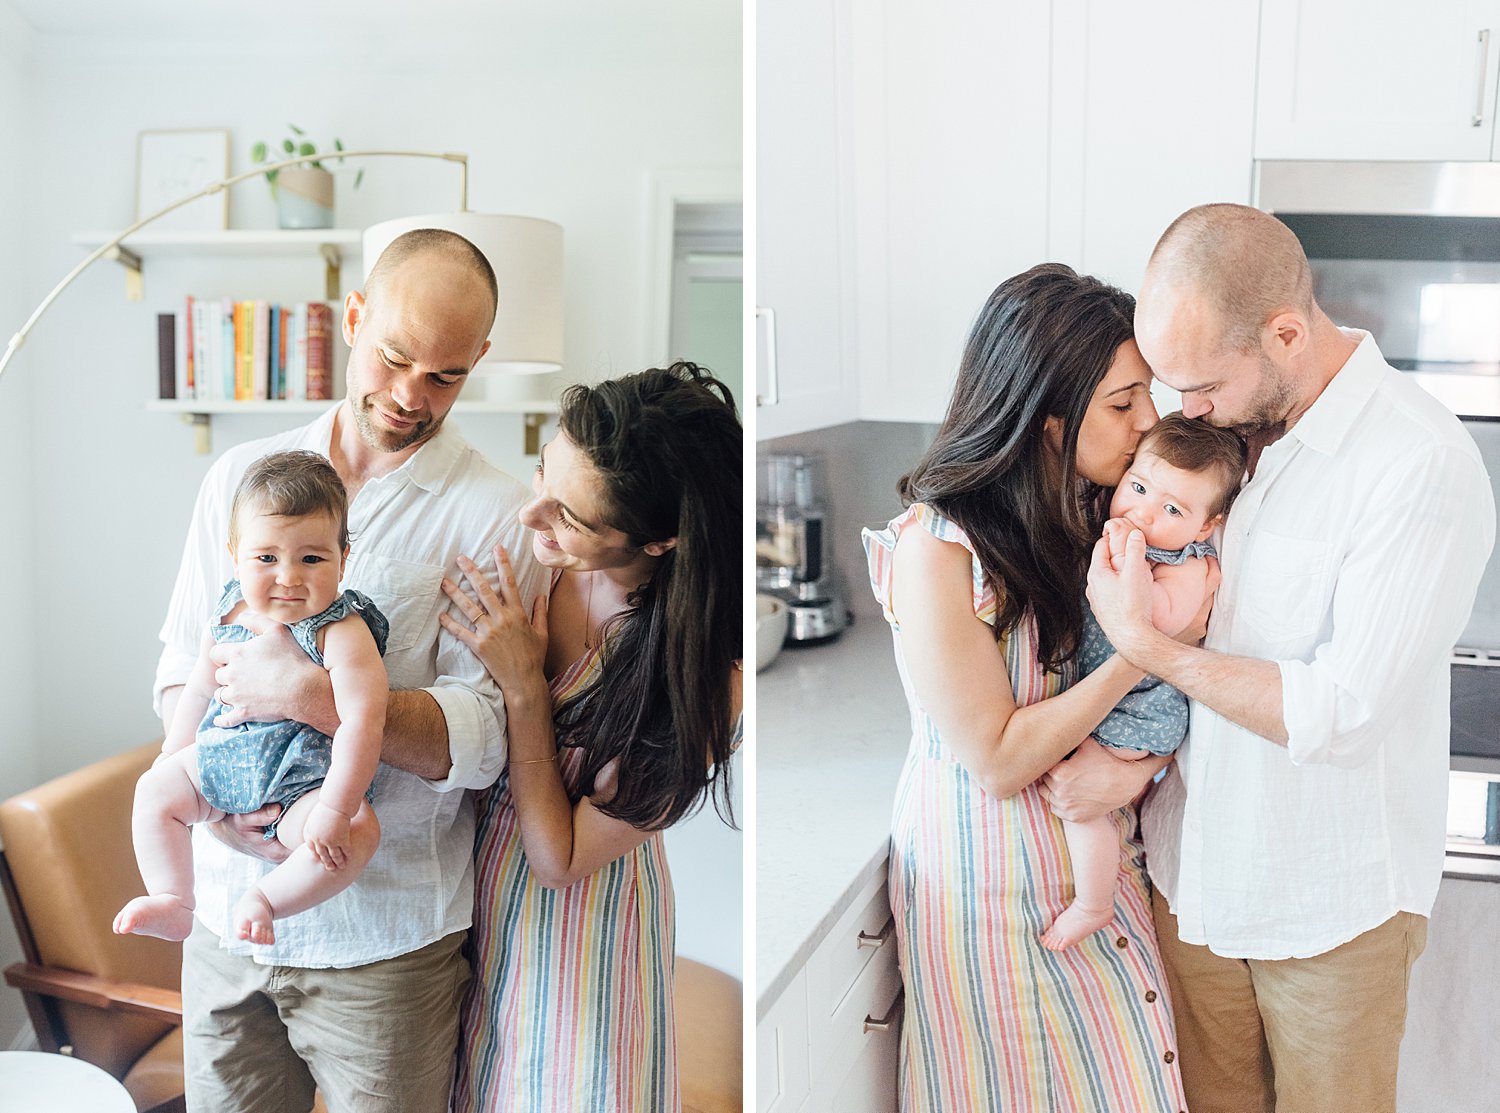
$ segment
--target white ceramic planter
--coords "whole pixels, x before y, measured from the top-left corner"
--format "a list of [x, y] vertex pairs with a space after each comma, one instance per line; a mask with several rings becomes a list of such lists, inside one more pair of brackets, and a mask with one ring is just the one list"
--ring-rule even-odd
[[278, 225], [284, 229], [315, 228], [330, 228], [334, 226], [334, 184], [332, 174], [327, 170], [311, 167], [288, 167], [277, 174], [277, 193]]

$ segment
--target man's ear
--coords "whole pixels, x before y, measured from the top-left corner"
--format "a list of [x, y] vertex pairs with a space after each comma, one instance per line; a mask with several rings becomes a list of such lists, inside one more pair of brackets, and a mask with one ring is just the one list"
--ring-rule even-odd
[[1294, 357], [1300, 354], [1305, 349], [1310, 332], [1308, 322], [1303, 314], [1293, 309], [1287, 309], [1275, 314], [1269, 321], [1267, 327], [1269, 341], [1273, 356]]
[[662, 541], [648, 543], [642, 547], [643, 551], [648, 555], [655, 557], [659, 557], [675, 547], [677, 543], [677, 538], [673, 537]]
[[351, 290], [345, 298], [342, 325], [343, 338], [347, 346], [352, 348], [358, 328], [366, 316], [366, 299], [360, 290]]

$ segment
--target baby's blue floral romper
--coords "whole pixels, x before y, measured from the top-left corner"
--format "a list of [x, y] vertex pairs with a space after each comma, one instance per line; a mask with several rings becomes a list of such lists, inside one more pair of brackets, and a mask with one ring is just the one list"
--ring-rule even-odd
[[[215, 697], [196, 733], [198, 766], [204, 799], [212, 806], [229, 814], [245, 814], [275, 801], [285, 808], [321, 784], [331, 766], [332, 739], [308, 725], [289, 720], [245, 723], [234, 727], [218, 727], [213, 720], [227, 708]], [[355, 612], [365, 620], [374, 636], [378, 651], [384, 655], [390, 623], [369, 598], [355, 590], [345, 590], [326, 610], [287, 627], [296, 641], [317, 665], [325, 664], [317, 644], [318, 630]], [[216, 623], [211, 630], [217, 644], [247, 642], [256, 635], [241, 625]], [[243, 599], [240, 583], [234, 579], [227, 584], [213, 613], [220, 618]], [[274, 826], [267, 829], [265, 838], [274, 838]]]
[[[1101, 744], [1122, 749], [1145, 750], [1158, 756], [1173, 753], [1185, 738], [1188, 726], [1188, 700], [1180, 691], [1149, 675], [1128, 692], [1092, 733]], [[1095, 670], [1115, 652], [1100, 628], [1085, 597], [1083, 605], [1084, 627], [1077, 659], [1080, 679]], [[1217, 555], [1211, 542], [1192, 542], [1182, 550], [1164, 550], [1148, 546], [1146, 556], [1150, 563], [1182, 564], [1189, 559], [1199, 559]]]

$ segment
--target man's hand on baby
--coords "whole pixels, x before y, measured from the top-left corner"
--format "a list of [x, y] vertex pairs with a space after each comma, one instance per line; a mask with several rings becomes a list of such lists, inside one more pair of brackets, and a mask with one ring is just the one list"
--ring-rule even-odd
[[326, 672], [314, 663], [298, 645], [286, 625], [270, 621], [263, 632], [249, 641], [216, 645], [211, 651], [211, 658], [217, 667], [215, 675], [216, 697], [229, 709], [215, 719], [215, 725], [231, 728], [246, 722], [272, 722], [284, 719], [298, 719], [296, 712], [302, 685], [326, 679]]
[[1134, 527], [1128, 520], [1121, 518], [1113, 518], [1105, 523], [1103, 536], [1107, 549], [1111, 568], [1116, 572], [1120, 572], [1123, 566], [1127, 538]]
[[290, 852], [278, 839], [264, 839], [264, 828], [276, 821], [282, 812], [281, 805], [272, 803], [250, 813], [225, 816], [223, 820], [207, 824], [208, 832], [232, 850], [276, 864], [288, 857]]
[[348, 856], [351, 843], [350, 818], [338, 812], [320, 801], [313, 809], [304, 825], [303, 834], [304, 843], [328, 870], [342, 869], [348, 862]]

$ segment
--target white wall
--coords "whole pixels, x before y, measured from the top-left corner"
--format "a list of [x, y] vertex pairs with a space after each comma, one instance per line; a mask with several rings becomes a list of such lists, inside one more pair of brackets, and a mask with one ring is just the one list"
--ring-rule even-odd
[[[179, 19], [162, 25], [164, 3], [125, 8], [82, 0], [0, 0], [0, 140], [29, 154], [1, 167], [0, 332], [10, 328], [82, 255], [73, 234], [122, 228], [134, 218], [135, 144], [140, 129], [228, 127], [234, 172], [247, 168], [254, 140], [278, 141], [288, 120], [344, 145], [468, 152], [471, 209], [541, 216], [565, 226], [567, 376], [594, 379], [636, 370], [660, 359], [648, 340], [650, 178], [664, 167], [738, 167], [741, 155], [740, 12], [727, 0], [655, 0], [636, 9], [605, 2], [489, 5], [459, 26], [463, 4], [375, 5], [381, 11], [332, 14], [282, 4], [248, 20], [244, 10], [182, 5]], [[98, 264], [58, 299], [0, 385], [0, 411], [9, 417], [0, 436], [0, 508], [8, 542], [0, 545], [0, 585], [11, 635], [0, 649], [0, 694], [6, 705], [4, 784], [11, 791], [159, 735], [148, 698], [162, 619], [197, 486], [213, 457], [194, 455], [190, 432], [172, 416], [144, 412], [155, 385], [155, 316], [194, 290], [254, 296], [259, 267], [214, 260], [149, 262], [145, 303], [125, 302], [118, 268]], [[368, 161], [363, 187], [352, 191], [353, 168], [339, 180], [339, 225], [358, 227], [397, 215], [457, 208], [457, 169], [446, 162]], [[679, 952], [739, 971], [739, 955], [715, 944], [741, 913], [679, 891]], [[507, 469], [527, 479], [519, 416], [482, 415], [459, 420], [466, 434]], [[274, 209], [263, 184], [250, 180], [230, 195], [230, 227], [275, 227]], [[213, 423], [214, 451], [294, 425], [296, 421], [238, 416]], [[732, 854], [697, 867], [739, 870], [738, 836]]]
[[[39, 756], [33, 743], [38, 715], [35, 691], [36, 607], [41, 587], [36, 580], [30, 537], [34, 516], [30, 376], [13, 365], [0, 380], [0, 584], [7, 585], [2, 601], [7, 636], [0, 642], [0, 706], [5, 709], [5, 729], [0, 734], [0, 800], [38, 780]], [[0, 210], [8, 216], [0, 222], [0, 326], [0, 340], [8, 340], [40, 293], [20, 262], [27, 258], [30, 241], [24, 220], [8, 218], [21, 206], [26, 159], [0, 159]], [[0, 149], [13, 152], [29, 150], [36, 134], [24, 108], [30, 65], [30, 28], [4, 0], [0, 0]], [[25, 1017], [19, 994], [7, 989], [0, 991], [0, 1050], [5, 1050]], [[0, 966], [19, 959], [21, 954], [8, 916], [0, 918]]]

